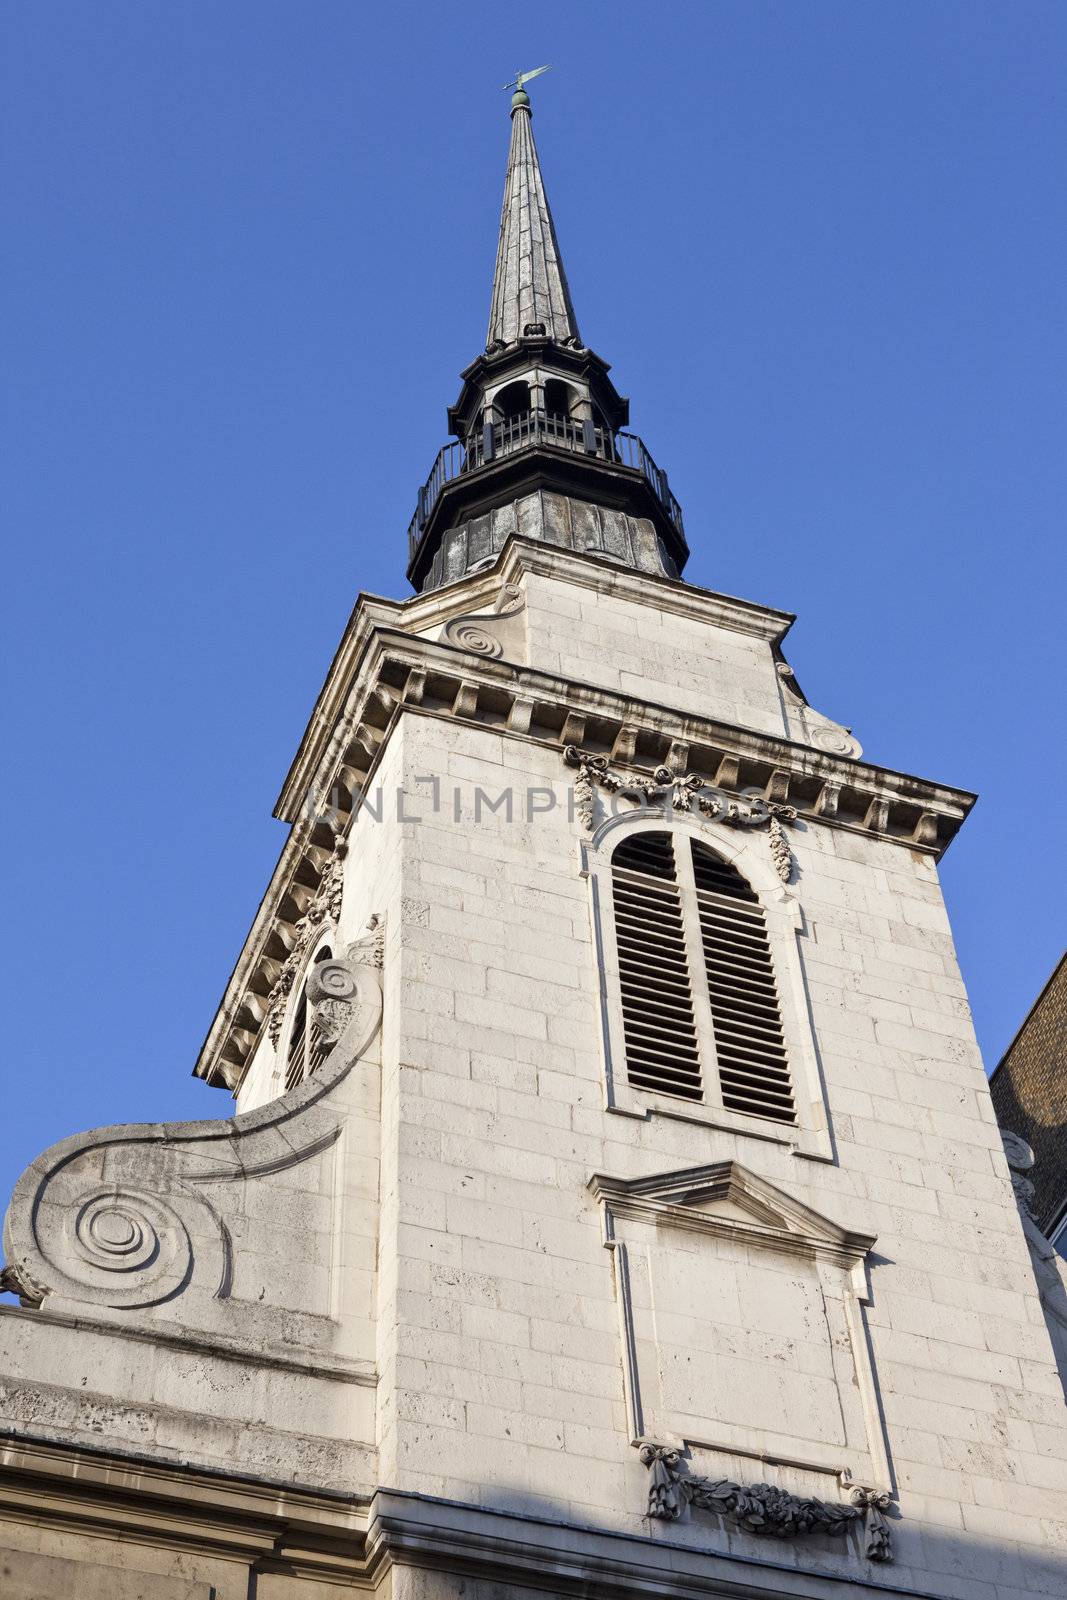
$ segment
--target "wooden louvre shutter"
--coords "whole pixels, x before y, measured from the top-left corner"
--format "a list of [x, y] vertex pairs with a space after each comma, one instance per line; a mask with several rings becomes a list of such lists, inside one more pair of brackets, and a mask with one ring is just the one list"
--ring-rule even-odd
[[[764, 911], [749, 884], [735, 869], [689, 835], [642, 831], [621, 842], [612, 857], [612, 888], [627, 1076], [634, 1087], [695, 1101], [720, 1101], [725, 1109], [788, 1123], [797, 1121]], [[703, 1016], [706, 1037], [703, 1049], [697, 1019]]]
[[701, 1068], [679, 888], [671, 834], [641, 832], [624, 841], [613, 854], [612, 884], [627, 1070], [630, 1082], [638, 1087], [695, 1100], [702, 1099]]
[[713, 1026], [718, 1077], [723, 1105], [730, 1109], [793, 1124], [797, 1120], [764, 912], [749, 884], [738, 872], [697, 841], [692, 841], [692, 860], [702, 948]]
[[[310, 1017], [305, 983], [293, 1020], [287, 1048], [284, 1081], [285, 1090], [289, 1091], [314, 1072], [328, 1056], [331, 1047], [324, 1039], [314, 1016]], [[316, 963], [332, 958], [330, 947], [323, 947], [314, 958]]]
[[304, 1076], [308, 1010], [306, 991], [302, 991], [290, 1031], [287, 1050], [284, 1082], [286, 1091], [290, 1090], [300, 1083]]
[[[319, 1068], [328, 1055], [332, 1046], [324, 1040], [320, 1027], [312, 1014], [308, 1035], [306, 1050], [306, 1076], [309, 1076]], [[315, 964], [332, 959], [332, 952], [329, 946], [324, 946], [316, 953], [314, 960]]]
[[325, 1041], [318, 1025], [313, 1019], [309, 1030], [307, 1048], [307, 1075], [313, 1074], [329, 1054], [330, 1047]]

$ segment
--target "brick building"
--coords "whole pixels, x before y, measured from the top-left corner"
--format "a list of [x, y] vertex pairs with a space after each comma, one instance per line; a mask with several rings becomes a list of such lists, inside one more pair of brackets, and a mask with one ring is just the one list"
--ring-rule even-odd
[[1067, 1259], [1067, 953], [1054, 970], [991, 1077], [990, 1086], [994, 1107], [1001, 1126], [1018, 1134], [1032, 1147], [1035, 1160], [1030, 1176], [1034, 1186], [1033, 1212], [1036, 1223]]

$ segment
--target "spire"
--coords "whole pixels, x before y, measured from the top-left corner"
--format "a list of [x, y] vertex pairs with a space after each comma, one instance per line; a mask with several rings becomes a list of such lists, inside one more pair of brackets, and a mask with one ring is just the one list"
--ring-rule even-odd
[[680, 509], [666, 478], [640, 439], [626, 432], [630, 404], [613, 386], [608, 363], [581, 341], [542, 180], [524, 84], [549, 68], [519, 73], [510, 85], [512, 128], [486, 350], [462, 370], [460, 395], [448, 411], [449, 442], [441, 448], [420, 491], [408, 532], [410, 581], [422, 593], [481, 570], [499, 554], [511, 534], [583, 552], [640, 571], [676, 579], [688, 555]]
[[512, 127], [487, 340], [487, 348], [499, 341], [507, 345], [522, 337], [526, 326], [541, 324], [546, 335], [558, 343], [581, 342], [545, 191], [532, 130], [530, 101], [520, 81], [512, 100]]

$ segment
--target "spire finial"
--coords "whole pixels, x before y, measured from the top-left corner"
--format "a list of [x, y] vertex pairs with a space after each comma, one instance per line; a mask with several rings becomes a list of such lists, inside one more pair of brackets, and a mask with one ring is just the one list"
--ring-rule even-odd
[[518, 108], [531, 109], [529, 98], [525, 91], [524, 84], [549, 70], [551, 66], [545, 65], [533, 70], [516, 73], [515, 78], [503, 86], [504, 91], [513, 90], [511, 109], [513, 115]]

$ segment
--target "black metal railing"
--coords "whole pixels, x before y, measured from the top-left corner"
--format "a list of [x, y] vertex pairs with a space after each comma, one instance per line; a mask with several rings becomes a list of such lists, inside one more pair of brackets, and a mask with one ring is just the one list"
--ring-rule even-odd
[[639, 436], [607, 429], [542, 410], [531, 410], [474, 431], [466, 442], [452, 440], [440, 449], [425, 484], [420, 488], [416, 508], [408, 528], [409, 556], [413, 558], [442, 489], [457, 477], [483, 468], [499, 458], [529, 448], [547, 446], [599, 458], [641, 474], [652, 489], [679, 535], [685, 539], [681, 508], [671, 492], [666, 473], [660, 470]]

